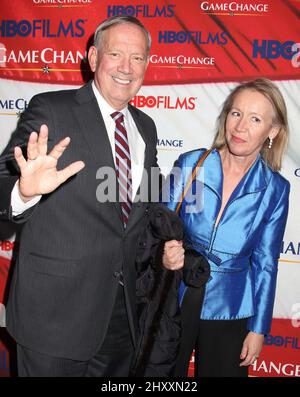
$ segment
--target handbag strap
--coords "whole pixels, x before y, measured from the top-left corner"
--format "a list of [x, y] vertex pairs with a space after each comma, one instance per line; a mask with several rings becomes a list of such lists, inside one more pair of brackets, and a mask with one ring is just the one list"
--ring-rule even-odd
[[182, 204], [183, 201], [192, 183], [196, 177], [198, 170], [211, 151], [212, 150], [206, 150], [200, 158], [197, 163], [193, 170], [193, 171], [188, 181], [185, 186], [184, 190], [181, 195], [180, 199], [175, 210], [177, 214], [178, 214], [181, 208]]

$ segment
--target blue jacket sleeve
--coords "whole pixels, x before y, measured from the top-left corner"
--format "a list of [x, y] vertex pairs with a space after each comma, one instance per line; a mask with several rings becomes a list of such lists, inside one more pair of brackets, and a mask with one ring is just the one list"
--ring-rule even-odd
[[290, 186], [287, 181], [280, 198], [276, 204], [274, 209], [266, 223], [264, 224], [261, 235], [259, 237], [259, 242], [253, 251], [251, 258], [251, 263], [252, 277], [254, 288], [254, 297], [255, 315], [248, 320], [248, 329], [256, 333], [266, 334], [270, 331], [271, 325], [275, 294], [278, 265], [278, 260], [280, 253], [280, 249], [284, 233], [288, 212], [288, 202]]

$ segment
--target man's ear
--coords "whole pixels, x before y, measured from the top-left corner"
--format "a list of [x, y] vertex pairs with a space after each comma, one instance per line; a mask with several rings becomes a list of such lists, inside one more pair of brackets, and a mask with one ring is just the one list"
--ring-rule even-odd
[[95, 46], [91, 46], [89, 49], [88, 54], [88, 59], [90, 67], [93, 73], [94, 71], [95, 73], [97, 61], [97, 56], [98, 52], [96, 47]]

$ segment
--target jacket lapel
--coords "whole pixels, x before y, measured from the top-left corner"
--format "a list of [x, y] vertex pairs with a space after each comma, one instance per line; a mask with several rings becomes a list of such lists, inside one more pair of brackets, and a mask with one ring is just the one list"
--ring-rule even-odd
[[203, 164], [204, 174], [204, 185], [206, 186], [216, 194], [220, 201], [222, 200], [223, 178], [222, 166], [220, 157], [218, 151], [214, 149], [208, 156], [205, 160]]
[[114, 163], [110, 144], [103, 119], [97, 102], [92, 90], [91, 83], [79, 89], [76, 95], [76, 99], [79, 105], [73, 108], [75, 116], [83, 132], [83, 138], [85, 139], [86, 143], [93, 155], [94, 159], [99, 166], [104, 166], [114, 167]]
[[141, 136], [145, 143], [145, 152], [144, 165], [144, 169], [148, 169], [146, 168], [149, 167], [149, 152], [147, 135], [143, 125], [143, 123], [141, 119], [139, 111], [138, 113], [135, 108], [129, 104], [128, 107], [129, 110], [133, 118], [139, 132]]
[[257, 159], [248, 171], [241, 180], [237, 187], [233, 192], [229, 200], [229, 203], [244, 196], [248, 194], [255, 193], [261, 191], [265, 189], [267, 185], [266, 171], [265, 166], [262, 160], [260, 155], [258, 155]]
[[[228, 201], [227, 205], [233, 201], [245, 195], [257, 192], [265, 189], [267, 185], [267, 182], [265, 166], [260, 155], [259, 155], [254, 163], [238, 184]], [[220, 201], [222, 200], [223, 178], [223, 174], [221, 160], [219, 153], [215, 148], [204, 162], [204, 184], [216, 194]]]
[[[140, 193], [140, 188], [145, 186], [149, 187], [148, 180], [150, 163], [149, 148], [147, 136], [147, 132], [145, 130], [143, 123], [141, 119], [140, 114], [134, 107], [129, 104], [128, 108], [140, 134], [145, 143], [144, 165], [144, 169], [141, 181], [139, 187], [137, 191], [137, 195], [141, 194]], [[144, 210], [144, 206], [142, 202], [138, 201], [139, 202], [133, 203], [131, 211], [126, 229], [128, 232], [133, 226], [134, 228], [135, 223], [140, 217]], [[143, 203], [146, 204], [148, 203]]]
[[[101, 167], [108, 167], [115, 170], [115, 166], [110, 143], [106, 130], [105, 124], [91, 86], [91, 82], [78, 90], [76, 94], [76, 101], [79, 105], [74, 106], [73, 111], [82, 132], [82, 137], [85, 141], [91, 152], [98, 169]], [[122, 223], [122, 214], [120, 204], [114, 200], [114, 205], [117, 211], [119, 217]]]
[[[97, 165], [97, 168], [104, 167], [110, 167], [115, 170], [115, 166], [112, 152], [104, 121], [102, 116], [90, 82], [78, 90], [76, 94], [76, 101], [78, 105], [73, 107], [73, 111], [83, 133], [83, 138], [88, 146]], [[143, 123], [141, 119], [140, 114], [135, 108], [130, 105], [128, 107], [140, 134], [145, 142], [145, 150], [144, 169], [149, 169], [149, 149], [147, 143], [147, 133], [143, 127]], [[127, 231], [130, 225], [134, 225], [134, 220], [139, 218], [139, 208], [143, 208], [140, 202], [133, 204], [126, 230]], [[122, 224], [122, 212], [119, 202], [114, 202], [119, 218]], [[146, 176], [143, 172], [143, 177], [140, 186], [143, 186]]]

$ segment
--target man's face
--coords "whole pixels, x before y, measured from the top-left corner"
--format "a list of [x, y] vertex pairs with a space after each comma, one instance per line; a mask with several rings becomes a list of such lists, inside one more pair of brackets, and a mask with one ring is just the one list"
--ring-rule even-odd
[[147, 43], [147, 39], [146, 35], [141, 28], [131, 23], [125, 23], [109, 27], [103, 34], [102, 46], [98, 49], [93, 46], [90, 48], [88, 56], [91, 69], [95, 74], [94, 77], [95, 84], [103, 97], [114, 109], [119, 110], [123, 109], [127, 104], [138, 92], [143, 82], [145, 72], [148, 64]]

